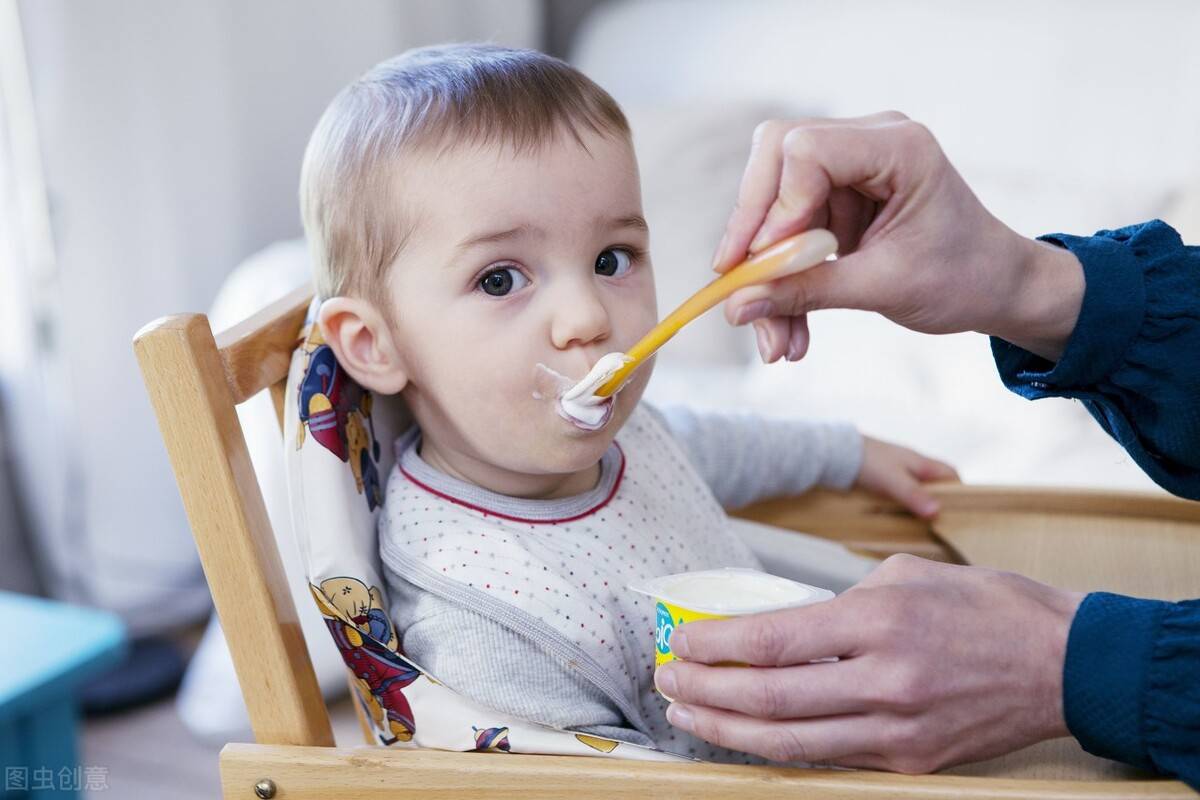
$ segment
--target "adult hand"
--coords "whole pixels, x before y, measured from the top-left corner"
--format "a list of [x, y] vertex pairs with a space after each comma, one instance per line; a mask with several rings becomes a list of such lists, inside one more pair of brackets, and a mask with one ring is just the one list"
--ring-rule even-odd
[[805, 313], [817, 309], [839, 307], [877, 311], [903, 326], [929, 334], [974, 330], [1000, 337], [1051, 360], [1057, 360], [1077, 320], [1084, 287], [1082, 267], [1070, 252], [1021, 237], [990, 214], [973, 194], [926, 128], [894, 111], [856, 119], [836, 120], [771, 121], [758, 126], [736, 204], [713, 264], [722, 272], [746, 256], [790, 235], [816, 226], [830, 229], [839, 239], [839, 258], [782, 281], [737, 291], [726, 303], [726, 316], [732, 324], [755, 322], [763, 361], [798, 360], [807, 351], [809, 338]]
[[[910, 556], [890, 557], [858, 585], [831, 601], [802, 608], [730, 620], [692, 622], [672, 633], [672, 651], [682, 659], [661, 666], [655, 676], [659, 690], [674, 701], [667, 711], [668, 721], [713, 743], [780, 761], [801, 761], [917, 773], [996, 756], [1041, 740], [1067, 734], [1062, 710], [1062, 675], [1068, 630], [1083, 595], [1058, 590], [1011, 573], [937, 563]], [[713, 666], [734, 661], [757, 667]]]

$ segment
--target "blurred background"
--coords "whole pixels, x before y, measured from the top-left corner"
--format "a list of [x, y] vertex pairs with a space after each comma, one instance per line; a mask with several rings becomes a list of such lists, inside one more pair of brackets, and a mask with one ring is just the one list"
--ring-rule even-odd
[[[137, 328], [163, 313], [211, 310], [215, 327], [228, 325], [306, 280], [296, 189], [303, 147], [319, 115], [339, 88], [378, 61], [416, 45], [484, 39], [545, 50], [577, 64], [621, 102], [635, 129], [662, 311], [709, 279], [707, 265], [732, 203], [754, 125], [767, 117], [856, 115], [894, 107], [927, 124], [988, 208], [1022, 234], [1082, 233], [1161, 217], [1200, 243], [1200, 5], [1188, 0], [1007, 2], [776, 0], [362, 0], [350, 5], [301, 0], [114, 0], [104, 3], [0, 0], [0, 588], [42, 594], [117, 613], [136, 641], [167, 639], [182, 655], [147, 684], [169, 693], [210, 612], [210, 601], [172, 476], [129, 344]], [[812, 354], [799, 365], [764, 367], [756, 362], [751, 333], [729, 329], [717, 313], [685, 332], [662, 353], [648, 398], [665, 404], [699, 396], [705, 406], [850, 419], [871, 434], [903, 442], [954, 462], [968, 481], [1153, 488], [1079, 406], [1066, 401], [1029, 404], [1002, 390], [982, 336], [920, 337], [853, 311], [814, 314]], [[183, 725], [206, 741], [224, 741], [245, 730], [239, 695], [215, 624], [209, 627], [177, 702]], [[251, 402], [242, 417], [269, 496], [280, 454], [269, 404]], [[268, 496], [273, 522], [286, 528], [286, 512]], [[340, 689], [335, 657], [324, 681]], [[174, 711], [155, 725], [179, 728]], [[216, 780], [208, 763], [196, 780]]]

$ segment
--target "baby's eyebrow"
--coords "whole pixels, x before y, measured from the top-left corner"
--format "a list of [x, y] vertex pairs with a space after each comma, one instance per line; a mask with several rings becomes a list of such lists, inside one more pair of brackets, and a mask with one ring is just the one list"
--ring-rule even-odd
[[472, 236], [460, 242], [456, 249], [462, 252], [479, 245], [504, 241], [528, 235], [544, 235], [544, 231], [529, 225], [522, 225], [509, 229], [485, 233]]
[[[513, 228], [474, 235], [465, 239], [457, 245], [456, 250], [461, 253], [480, 245], [505, 241], [524, 236], [546, 236], [546, 230], [531, 225], [525, 224]], [[604, 219], [599, 222], [599, 226], [609, 230], [632, 228], [648, 232], [648, 226], [642, 215], [634, 213], [612, 218]]]
[[630, 214], [609, 220], [607, 227], [610, 229], [633, 228], [648, 232], [648, 226], [644, 218], [639, 214]]

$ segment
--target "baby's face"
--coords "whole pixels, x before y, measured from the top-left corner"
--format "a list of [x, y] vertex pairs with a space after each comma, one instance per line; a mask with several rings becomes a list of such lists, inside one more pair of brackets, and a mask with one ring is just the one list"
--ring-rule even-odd
[[518, 155], [509, 148], [464, 146], [442, 154], [407, 159], [400, 173], [408, 205], [401, 211], [413, 224], [413, 232], [389, 277], [398, 344], [409, 381], [403, 393], [422, 428], [424, 440], [474, 481], [519, 492], [520, 476], [552, 476], [578, 472], [595, 464], [639, 400], [650, 374], [649, 364], [638, 371], [616, 399], [610, 423], [598, 431], [584, 431], [559, 415], [555, 398], [535, 376], [538, 363], [577, 380], [604, 354], [628, 349], [656, 323], [657, 312], [636, 160], [628, 141], [589, 133], [582, 147], [566, 133], [533, 152]]

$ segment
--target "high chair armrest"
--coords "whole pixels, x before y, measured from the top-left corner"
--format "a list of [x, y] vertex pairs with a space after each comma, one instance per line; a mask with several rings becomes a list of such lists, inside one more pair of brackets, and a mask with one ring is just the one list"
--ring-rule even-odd
[[800, 496], [777, 498], [759, 502], [731, 512], [734, 516], [773, 526], [811, 534], [839, 542], [855, 552], [879, 558], [902, 552], [943, 561], [958, 561], [952, 551], [935, 536], [929, 522], [915, 517], [900, 505], [860, 490], [842, 492], [826, 489], [817, 489]]

